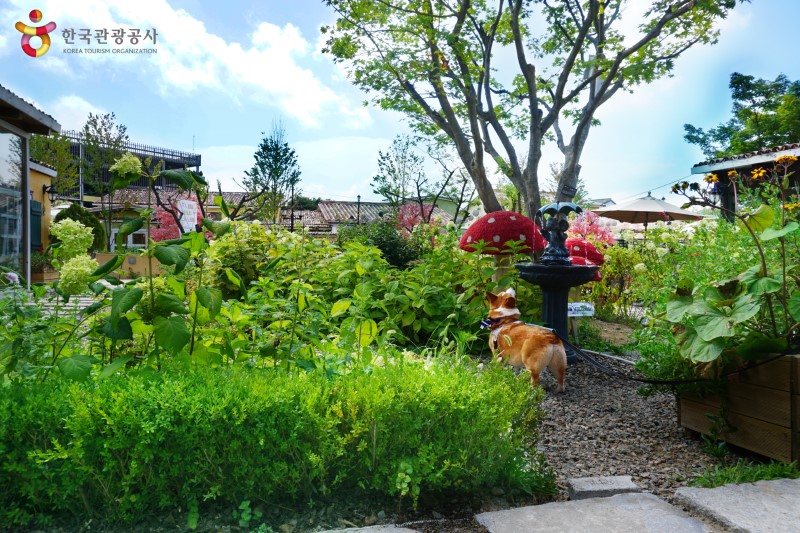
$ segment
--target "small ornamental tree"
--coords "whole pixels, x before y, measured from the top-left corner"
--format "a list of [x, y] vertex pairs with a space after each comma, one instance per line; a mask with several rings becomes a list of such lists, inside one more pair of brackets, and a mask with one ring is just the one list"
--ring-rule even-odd
[[[170, 202], [168, 209], [158, 205], [155, 210], [154, 218], [158, 226], [151, 229], [151, 237], [153, 241], [158, 242], [166, 240], [179, 238], [182, 233], [181, 229], [178, 225], [175, 215], [182, 216], [178, 209], [177, 200]], [[196, 225], [202, 225], [202, 213], [198, 208], [196, 218]], [[186, 199], [191, 201], [198, 202], [196, 195], [191, 192]]]
[[567, 233], [571, 237], [586, 239], [593, 243], [603, 243], [608, 245], [612, 245], [616, 242], [616, 238], [610, 230], [599, 223], [600, 216], [590, 211], [585, 211], [571, 222]]
[[430, 204], [424, 204], [420, 205], [415, 203], [408, 203], [401, 206], [398, 211], [398, 222], [402, 229], [411, 232], [415, 226], [426, 223], [430, 223], [434, 206]]

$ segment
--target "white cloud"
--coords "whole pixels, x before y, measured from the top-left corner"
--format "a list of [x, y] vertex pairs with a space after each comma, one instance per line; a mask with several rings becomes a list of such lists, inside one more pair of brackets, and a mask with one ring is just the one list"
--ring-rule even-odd
[[79, 130], [86, 123], [89, 113], [98, 114], [103, 114], [108, 113], [108, 111], [92, 104], [80, 96], [74, 95], [66, 95], [60, 97], [53, 102], [46, 106], [46, 109], [51, 110], [52, 114], [65, 130]]
[[[56, 61], [66, 61], [72, 70], [102, 70], [133, 69], [153, 80], [164, 98], [205, 88], [223, 92], [246, 108], [253, 102], [276, 106], [284, 113], [299, 120], [308, 127], [318, 128], [329, 115], [340, 114], [345, 116], [344, 127], [359, 128], [370, 124], [368, 112], [350, 99], [331, 88], [311, 70], [302, 66], [304, 62], [315, 63], [312, 47], [296, 26], [289, 24], [281, 27], [266, 21], [260, 22], [244, 43], [230, 42], [208, 31], [204, 23], [183, 10], [172, 7], [167, 0], [140, 0], [133, 2], [126, 0], [73, 0], [67, 3], [55, 0], [40, 0], [45, 19], [57, 21], [60, 30], [68, 28], [155, 28], [158, 33], [157, 44], [148, 43], [146, 47], [157, 48], [157, 54], [64, 54], [62, 36], [55, 37], [49, 61], [55, 67], [64, 70]], [[11, 0], [18, 13], [26, 13], [29, 7], [27, 0]], [[76, 38], [76, 46], [86, 48], [99, 45], [83, 45]]]
[[[369, 184], [377, 171], [377, 158], [378, 150], [385, 150], [391, 143], [391, 139], [383, 138], [350, 136], [309, 141], [290, 142], [290, 146], [295, 149], [301, 171], [300, 187], [305, 195], [339, 200], [346, 199], [355, 200], [357, 195], [361, 194], [363, 202], [375, 199]], [[251, 168], [257, 145], [237, 145], [213, 146], [198, 148], [197, 152], [202, 154], [202, 171], [214, 190], [218, 179], [222, 184], [223, 191], [241, 190], [241, 179], [244, 175], [244, 171]]]

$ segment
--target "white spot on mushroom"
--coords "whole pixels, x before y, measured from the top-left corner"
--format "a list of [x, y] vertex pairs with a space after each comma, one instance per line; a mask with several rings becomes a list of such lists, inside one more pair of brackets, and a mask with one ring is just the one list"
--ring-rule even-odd
[[472, 241], [472, 236], [468, 236], [466, 240], [467, 243], [471, 243]]
[[524, 234], [520, 234], [520, 239], [518, 240], [523, 241], [527, 240], [526, 239], [526, 236]]
[[488, 224], [494, 223], [496, 221], [495, 218], [489, 218], [487, 221]]
[[511, 216], [509, 217], [511, 221], [516, 221], [516, 217], [515, 216]]
[[574, 247], [573, 245], [573, 250], [576, 251], [580, 251], [580, 247], [579, 245], [575, 245]]
[[496, 244], [497, 243], [500, 241], [500, 237], [499, 235], [495, 235], [493, 238], [493, 240]]

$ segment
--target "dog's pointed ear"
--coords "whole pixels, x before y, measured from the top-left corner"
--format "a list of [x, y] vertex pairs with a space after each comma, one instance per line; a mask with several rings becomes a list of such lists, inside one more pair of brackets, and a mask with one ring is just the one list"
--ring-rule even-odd
[[488, 303], [493, 304], [497, 301], [498, 296], [489, 291], [486, 291], [486, 299], [490, 302]]

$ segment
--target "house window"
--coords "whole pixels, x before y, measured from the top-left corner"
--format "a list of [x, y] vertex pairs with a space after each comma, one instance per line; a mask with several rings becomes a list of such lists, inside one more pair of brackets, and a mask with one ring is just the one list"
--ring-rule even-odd
[[[147, 235], [146, 230], [143, 229], [129, 235], [124, 243], [126, 248], [139, 248], [147, 246]], [[117, 246], [117, 238], [118, 230], [114, 229], [112, 232], [112, 250], [116, 250]]]
[[22, 171], [23, 167], [22, 148], [22, 137], [0, 129], [0, 265], [18, 271], [22, 270]]

